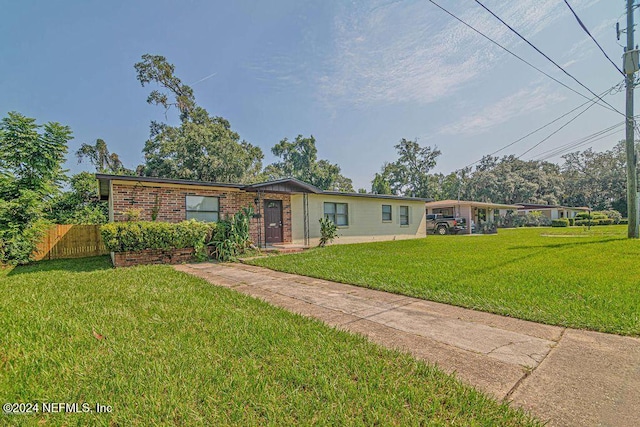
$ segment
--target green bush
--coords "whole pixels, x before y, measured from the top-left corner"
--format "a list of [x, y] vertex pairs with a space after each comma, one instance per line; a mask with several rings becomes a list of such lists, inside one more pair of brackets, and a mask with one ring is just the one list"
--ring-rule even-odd
[[2, 182], [0, 182], [0, 265], [5, 264], [13, 265], [20, 264], [25, 264], [32, 260], [36, 247], [50, 224], [42, 218], [40, 196], [35, 192], [26, 190], [22, 191], [18, 197], [3, 199], [2, 188]]
[[618, 224], [622, 224], [627, 225], [628, 223], [628, 219], [626, 218], [621, 219], [618, 223]]
[[521, 221], [523, 226], [527, 227], [546, 226], [551, 225], [551, 220], [540, 211], [533, 211], [526, 214]]
[[321, 236], [319, 242], [319, 247], [324, 247], [328, 243], [332, 242], [337, 237], [337, 225], [332, 221], [326, 217], [324, 217], [319, 219], [321, 231]]
[[574, 218], [568, 218], [569, 226], [574, 226], [575, 220]]
[[570, 223], [568, 219], [564, 218], [560, 218], [562, 219], [558, 219], [552, 220], [551, 225], [553, 227], [568, 227]]
[[216, 228], [216, 223], [206, 223], [190, 220], [177, 223], [154, 222], [146, 221], [124, 222], [117, 222], [106, 224], [101, 227], [101, 232], [104, 244], [109, 251], [117, 252], [138, 251], [148, 249], [177, 249], [193, 247], [197, 249], [203, 247], [205, 242], [209, 240]]
[[608, 209], [610, 210], [600, 211], [600, 213], [605, 214], [607, 218], [612, 220], [614, 224], [618, 224], [622, 218], [622, 216], [619, 211], [612, 209]]
[[207, 245], [213, 248], [212, 256], [221, 261], [230, 261], [234, 260], [240, 255], [246, 251], [250, 244], [250, 219], [253, 215], [253, 211], [252, 207], [248, 207], [231, 216], [219, 221], [216, 229]]
[[599, 225], [612, 225], [614, 222], [614, 220], [609, 218], [604, 218], [606, 219], [599, 219]]

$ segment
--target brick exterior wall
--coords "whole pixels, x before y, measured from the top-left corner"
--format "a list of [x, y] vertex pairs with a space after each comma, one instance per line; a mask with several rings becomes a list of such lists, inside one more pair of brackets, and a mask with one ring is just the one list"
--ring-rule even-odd
[[112, 260], [114, 267], [128, 267], [143, 264], [178, 264], [190, 262], [193, 258], [194, 254], [194, 248], [183, 248], [185, 249], [161, 250], [156, 250], [152, 249], [132, 252], [126, 252], [112, 253]]
[[[141, 211], [140, 220], [152, 221], [152, 213], [157, 210], [157, 221], [173, 222], [179, 222], [186, 219], [186, 195], [203, 196], [213, 196], [219, 198], [220, 218], [233, 214], [248, 206], [256, 208], [254, 200], [258, 197], [256, 193], [230, 188], [195, 188], [146, 183], [144, 185], [113, 182], [111, 195], [114, 221], [122, 221], [126, 219], [125, 212], [132, 209], [137, 209]], [[259, 235], [263, 244], [265, 239], [264, 218], [264, 200], [282, 200], [283, 243], [288, 243], [292, 242], [291, 222], [291, 198], [289, 194], [266, 193], [261, 195], [260, 212], [261, 218], [251, 218], [250, 229], [252, 241], [257, 244]]]

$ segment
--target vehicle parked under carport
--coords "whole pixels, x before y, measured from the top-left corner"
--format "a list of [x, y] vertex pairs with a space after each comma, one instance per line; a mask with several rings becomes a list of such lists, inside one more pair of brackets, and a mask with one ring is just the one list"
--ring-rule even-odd
[[426, 228], [427, 234], [439, 234], [437, 235], [455, 234], [466, 230], [466, 219], [464, 218], [445, 217], [440, 214], [426, 214]]

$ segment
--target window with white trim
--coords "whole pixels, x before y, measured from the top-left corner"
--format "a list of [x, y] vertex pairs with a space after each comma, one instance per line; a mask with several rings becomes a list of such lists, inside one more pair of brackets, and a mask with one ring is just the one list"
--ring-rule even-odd
[[205, 222], [217, 222], [219, 219], [220, 208], [219, 210], [219, 197], [186, 195], [186, 220], [193, 219]]
[[384, 205], [383, 203], [382, 208], [382, 221], [384, 222], [388, 222], [392, 221], [392, 206], [390, 205]]
[[333, 222], [338, 226], [348, 226], [348, 204], [344, 203], [338, 203], [324, 202], [324, 216]]
[[399, 209], [399, 215], [400, 225], [409, 225], [409, 207], [407, 206], [400, 206]]

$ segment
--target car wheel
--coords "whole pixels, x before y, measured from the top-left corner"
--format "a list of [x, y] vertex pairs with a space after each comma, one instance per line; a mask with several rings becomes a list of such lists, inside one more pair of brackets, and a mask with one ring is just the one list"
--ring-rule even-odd
[[442, 235], [446, 235], [447, 233], [447, 227], [443, 225], [437, 227], [437, 234]]

